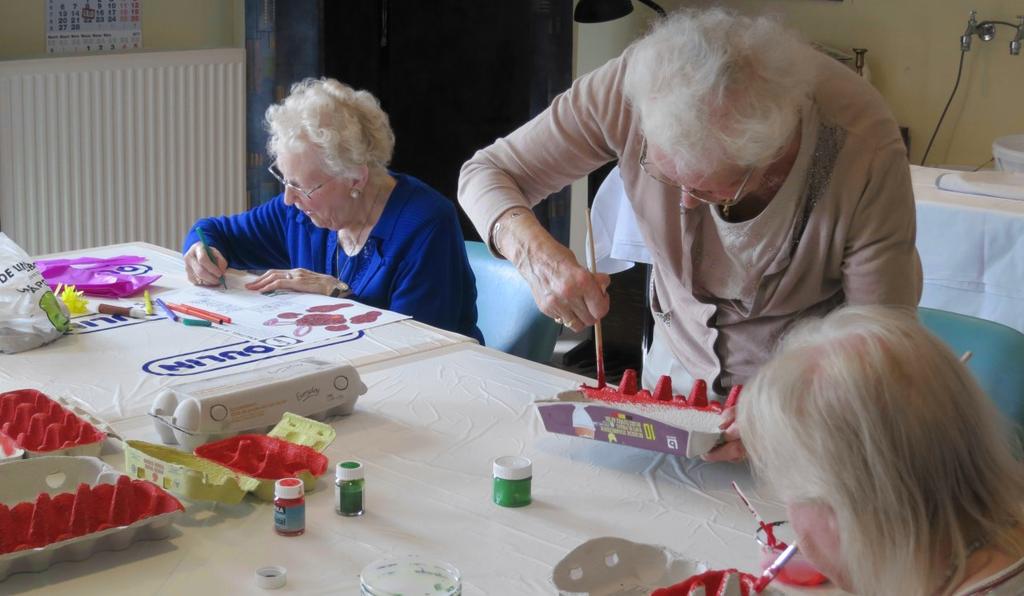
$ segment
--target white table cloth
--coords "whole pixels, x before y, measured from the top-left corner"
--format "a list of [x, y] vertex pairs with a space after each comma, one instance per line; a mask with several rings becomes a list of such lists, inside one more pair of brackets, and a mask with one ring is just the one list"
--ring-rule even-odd
[[[383, 346], [431, 346], [388, 358], [369, 359], [358, 366], [369, 392], [359, 399], [352, 415], [331, 421], [338, 437], [325, 452], [332, 465], [344, 459], [358, 459], [366, 466], [366, 515], [347, 519], [333, 513], [334, 492], [327, 475], [307, 498], [306, 534], [289, 538], [274, 535], [272, 505], [248, 499], [236, 506], [190, 503], [170, 540], [136, 543], [123, 552], [101, 552], [82, 562], [61, 563], [39, 574], [17, 574], [0, 584], [0, 593], [173, 595], [264, 594], [253, 581], [254, 570], [265, 565], [285, 565], [290, 580], [280, 594], [353, 594], [358, 592], [358, 573], [365, 564], [384, 556], [418, 554], [451, 562], [462, 571], [464, 594], [518, 595], [555, 593], [550, 578], [554, 564], [587, 539], [608, 535], [664, 546], [717, 567], [756, 571], [760, 552], [752, 537], [756, 525], [729, 486], [736, 479], [768, 519], [781, 519], [783, 507], [754, 489], [746, 466], [683, 461], [657, 453], [546, 432], [531, 402], [579, 384], [584, 378], [497, 352], [467, 341], [439, 345], [420, 339], [422, 328], [401, 321], [374, 331]], [[109, 365], [88, 402], [99, 411], [122, 411], [114, 426], [124, 437], [157, 441], [150, 419], [136, 408], [141, 402], [124, 398], [140, 379], [135, 360]], [[518, 509], [503, 509], [491, 503], [491, 460], [500, 455], [522, 455], [533, 459], [533, 505]], [[37, 364], [29, 371], [11, 366], [13, 359], [0, 358], [5, 385], [47, 371], [39, 386], [60, 387], [60, 375]], [[64, 358], [86, 357], [85, 343], [56, 343]], [[350, 343], [322, 350], [350, 359]], [[116, 351], [116, 338], [132, 339], [127, 333], [102, 332]], [[103, 458], [123, 469], [123, 455], [115, 452]], [[447, 335], [427, 327], [439, 344]]]
[[[922, 261], [924, 285], [920, 306], [936, 308], [996, 321], [1024, 332], [1024, 201], [978, 196], [940, 190], [935, 186], [935, 178], [948, 170], [910, 166], [917, 211], [917, 247]], [[634, 262], [651, 262], [626, 196], [616, 167], [598, 189], [593, 208], [595, 246], [599, 270], [610, 273], [628, 268]]]

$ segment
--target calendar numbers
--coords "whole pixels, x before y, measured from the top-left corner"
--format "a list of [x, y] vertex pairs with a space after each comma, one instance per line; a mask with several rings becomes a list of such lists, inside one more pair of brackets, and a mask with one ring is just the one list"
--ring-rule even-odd
[[137, 49], [141, 48], [141, 0], [47, 0], [47, 53], [78, 53]]

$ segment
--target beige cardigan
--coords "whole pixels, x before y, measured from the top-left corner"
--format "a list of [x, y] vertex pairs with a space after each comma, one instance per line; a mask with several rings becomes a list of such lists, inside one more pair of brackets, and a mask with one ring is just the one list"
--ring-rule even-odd
[[485, 240], [499, 216], [513, 206], [531, 206], [610, 160], [618, 159], [625, 190], [653, 260], [655, 324], [661, 325], [676, 357], [695, 377], [714, 381], [716, 391], [747, 381], [772, 352], [780, 336], [800, 317], [822, 315], [844, 303], [916, 305], [922, 289], [921, 265], [915, 247], [915, 208], [907, 159], [897, 125], [880, 95], [865, 81], [835, 61], [823, 56], [816, 58], [818, 76], [813, 101], [819, 124], [813, 158], [806, 172], [793, 172], [807, 179], [792, 231], [747, 304], [693, 295], [694, 252], [690, 250], [701, 217], [711, 217], [706, 205], [680, 214], [678, 192], [648, 177], [638, 165], [642, 137], [638, 117], [623, 95], [623, 81], [631, 50], [578, 80], [545, 111], [509, 135], [477, 153], [461, 169], [458, 200]]

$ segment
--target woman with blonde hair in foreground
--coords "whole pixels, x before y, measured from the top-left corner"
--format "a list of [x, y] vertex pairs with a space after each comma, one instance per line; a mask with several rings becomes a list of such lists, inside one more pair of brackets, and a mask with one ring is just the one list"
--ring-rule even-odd
[[769, 482], [785, 503], [802, 552], [841, 588], [858, 594], [885, 595], [977, 594], [1024, 595], [1024, 471], [1013, 455], [1010, 429], [962, 363], [941, 341], [922, 327], [911, 310], [880, 307], [850, 307], [797, 327], [783, 342], [779, 353], [754, 377], [738, 415], [748, 453], [759, 477]]

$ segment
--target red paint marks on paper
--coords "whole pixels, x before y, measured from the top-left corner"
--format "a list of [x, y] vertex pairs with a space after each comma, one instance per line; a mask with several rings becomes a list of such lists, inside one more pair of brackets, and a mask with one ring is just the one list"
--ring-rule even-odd
[[355, 324], [366, 324], [375, 322], [383, 313], [380, 311], [373, 310], [353, 317], [349, 320]]

